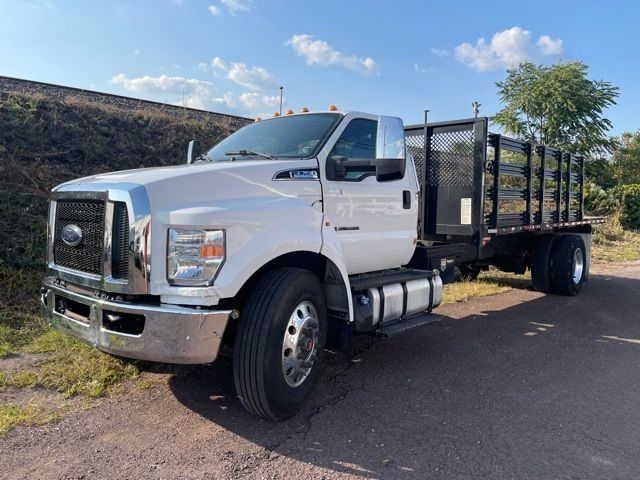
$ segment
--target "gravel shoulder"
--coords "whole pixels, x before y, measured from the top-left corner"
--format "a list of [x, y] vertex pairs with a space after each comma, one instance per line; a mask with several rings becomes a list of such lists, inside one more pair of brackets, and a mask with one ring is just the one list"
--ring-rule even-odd
[[445, 479], [500, 478], [597, 478], [636, 479], [640, 477], [640, 417], [637, 413], [640, 400], [640, 295], [640, 262], [594, 267], [592, 278], [578, 298], [547, 296], [525, 289], [440, 307], [443, 321], [386, 341], [360, 339], [356, 356], [350, 361], [341, 355], [331, 355], [313, 397], [298, 417], [276, 424], [246, 415], [235, 398], [230, 363], [224, 360], [211, 366], [159, 369], [152, 366], [141, 383], [91, 409], [66, 415], [60, 421], [39, 427], [20, 427], [0, 439], [0, 478], [14, 479], [103, 478], [125, 479], [298, 478], [441, 478]]

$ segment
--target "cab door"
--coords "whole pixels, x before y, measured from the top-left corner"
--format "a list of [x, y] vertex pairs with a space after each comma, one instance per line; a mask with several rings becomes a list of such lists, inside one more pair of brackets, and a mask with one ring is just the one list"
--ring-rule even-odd
[[[326, 145], [319, 159], [323, 192], [324, 228], [331, 229], [340, 247], [349, 274], [368, 272], [401, 266], [409, 261], [415, 249], [417, 216], [417, 184], [412, 163], [408, 163], [403, 178], [380, 182], [376, 177], [376, 152], [378, 117], [361, 114], [348, 114], [343, 120]], [[337, 156], [357, 162], [347, 162], [341, 177], [334, 180], [327, 179], [327, 160]], [[402, 146], [404, 152], [404, 135], [400, 131]]]

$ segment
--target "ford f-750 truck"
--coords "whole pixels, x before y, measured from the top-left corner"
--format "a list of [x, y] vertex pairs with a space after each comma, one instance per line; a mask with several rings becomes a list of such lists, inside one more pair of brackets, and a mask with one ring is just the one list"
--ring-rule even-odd
[[471, 278], [490, 265], [519, 274], [531, 268], [534, 287], [544, 292], [577, 295], [588, 274], [591, 225], [603, 219], [583, 217], [584, 162], [580, 156], [487, 133], [486, 117], [405, 127], [399, 118], [333, 110], [325, 112], [285, 115], [248, 124], [201, 155], [192, 141], [186, 165], [108, 173], [64, 183], [52, 191], [48, 233], [49, 276], [45, 278], [41, 301], [48, 321], [57, 329], [117, 356], [172, 363], [213, 363], [224, 345], [232, 348], [235, 385], [243, 406], [251, 413], [274, 420], [294, 415], [311, 392], [327, 342], [348, 352], [353, 334], [395, 335], [438, 318], [431, 311], [441, 303], [442, 284], [460, 277]]

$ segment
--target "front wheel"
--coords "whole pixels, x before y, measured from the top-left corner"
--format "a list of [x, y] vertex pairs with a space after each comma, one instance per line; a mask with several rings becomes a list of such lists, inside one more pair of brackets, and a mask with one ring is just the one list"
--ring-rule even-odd
[[319, 373], [325, 346], [327, 325], [325, 300], [321, 285], [314, 273], [298, 268], [280, 268], [267, 273], [260, 279], [249, 296], [241, 314], [234, 349], [234, 378], [237, 392], [243, 407], [251, 413], [268, 419], [279, 420], [292, 416], [300, 409], [309, 395]]

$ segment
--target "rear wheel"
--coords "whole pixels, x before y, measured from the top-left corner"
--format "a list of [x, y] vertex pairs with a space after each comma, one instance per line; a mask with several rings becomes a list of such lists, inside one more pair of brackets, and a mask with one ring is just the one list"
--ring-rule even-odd
[[532, 282], [535, 290], [544, 293], [551, 293], [553, 290], [550, 267], [551, 263], [552, 249], [554, 239], [554, 235], [542, 235], [534, 238], [534, 242], [531, 249], [531, 270]]
[[576, 296], [580, 291], [584, 282], [585, 274], [586, 256], [585, 245], [582, 237], [575, 235], [560, 236], [554, 244], [551, 262], [551, 277], [554, 293], [569, 296]]
[[280, 268], [267, 273], [254, 287], [241, 313], [234, 349], [234, 378], [237, 392], [244, 408], [255, 415], [274, 420], [284, 419], [293, 415], [300, 409], [309, 395], [320, 370], [326, 338], [326, 307], [322, 288], [316, 276], [307, 270], [295, 268]]
[[481, 267], [470, 263], [465, 263], [460, 266], [460, 271], [459, 280], [464, 281], [472, 281], [477, 279], [481, 271]]

